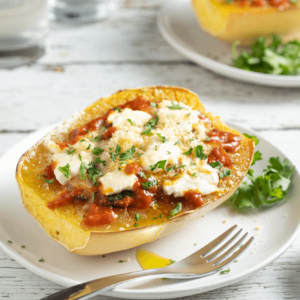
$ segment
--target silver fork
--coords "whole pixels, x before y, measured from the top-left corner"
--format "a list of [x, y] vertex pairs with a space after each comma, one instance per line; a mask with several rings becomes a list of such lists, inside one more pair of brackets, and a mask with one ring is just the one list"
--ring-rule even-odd
[[226, 250], [240, 234], [242, 230], [241, 229], [229, 240], [218, 248], [218, 249], [211, 253], [220, 243], [224, 241], [237, 226], [236, 224], [207, 245], [186, 258], [176, 263], [163, 268], [145, 270], [110, 276], [76, 285], [46, 297], [40, 300], [75, 300], [79, 299], [83, 300], [116, 288], [118, 285], [143, 279], [150, 278], [160, 278], [189, 279], [207, 276], [216, 273], [220, 267], [221, 268], [229, 264], [241, 254], [250, 245], [254, 238], [252, 237], [236, 251], [235, 251], [245, 239], [248, 233], [246, 233], [234, 244], [227, 250]]

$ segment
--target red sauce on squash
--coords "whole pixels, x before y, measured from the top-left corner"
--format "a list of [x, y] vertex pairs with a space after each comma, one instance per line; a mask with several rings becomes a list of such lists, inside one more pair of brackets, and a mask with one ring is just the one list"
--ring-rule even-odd
[[56, 181], [55, 173], [54, 175], [54, 170], [57, 164], [56, 162], [52, 162], [49, 166], [46, 167], [44, 171], [44, 175], [45, 175], [47, 179], [55, 179]]
[[279, 7], [286, 8], [291, 6], [293, 4], [289, 1], [291, 0], [251, 0], [253, 1], [245, 0], [234, 0], [234, 1], [242, 6], [247, 7], [245, 6], [261, 7], [270, 6], [275, 7]]
[[222, 146], [227, 152], [232, 153], [236, 152], [240, 147], [241, 141], [242, 140], [240, 136], [232, 134], [233, 133], [217, 130], [219, 129], [214, 129], [207, 134], [210, 138], [210, 140], [205, 142], [207, 143], [211, 143], [215, 144], [216, 143]]
[[112, 137], [113, 135], [117, 130], [118, 129], [114, 127], [110, 127], [104, 134], [101, 138], [101, 140], [106, 140]]
[[133, 162], [131, 163], [127, 165], [126, 165], [125, 169], [125, 173], [129, 175], [133, 174], [137, 175], [141, 170], [142, 172], [142, 169], [137, 163]]
[[185, 191], [184, 197], [186, 202], [195, 208], [201, 207], [203, 205], [203, 201], [201, 193], [200, 193], [196, 191], [187, 191], [186, 193]]
[[60, 194], [56, 200], [49, 202], [48, 201], [47, 207], [51, 209], [56, 209], [73, 203], [74, 199], [80, 192], [80, 190], [76, 188], [72, 188], [74, 189], [68, 190]]
[[114, 221], [117, 217], [117, 215], [112, 208], [108, 207], [102, 207], [98, 205], [94, 204], [90, 207], [90, 208], [86, 216], [83, 220], [83, 224], [90, 227], [105, 225], [108, 225], [114, 222]]
[[222, 163], [224, 167], [226, 167], [230, 168], [233, 164], [232, 160], [231, 159], [221, 146], [214, 148], [211, 152], [208, 157], [208, 163], [210, 163], [214, 162], [219, 161]]

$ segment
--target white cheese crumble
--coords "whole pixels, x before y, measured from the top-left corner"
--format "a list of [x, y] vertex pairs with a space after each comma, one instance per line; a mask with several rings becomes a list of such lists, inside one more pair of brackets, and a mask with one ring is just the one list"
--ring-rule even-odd
[[[168, 164], [172, 166], [176, 164], [178, 164], [179, 158], [182, 152], [179, 147], [172, 142], [169, 141], [164, 143], [161, 142], [158, 136], [152, 136], [151, 139], [143, 156], [141, 156], [141, 164], [143, 168], [147, 171], [150, 171], [151, 169], [150, 165], [154, 165], [159, 161], [167, 160], [166, 165], [168, 165]], [[161, 169], [156, 168], [153, 172], [159, 172]]]
[[163, 189], [166, 194], [169, 195], [173, 194], [176, 197], [180, 197], [184, 196], [184, 193], [191, 190], [200, 192], [203, 195], [207, 195], [214, 192], [218, 189], [219, 176], [217, 171], [209, 166], [206, 166], [206, 172], [196, 172], [192, 173], [196, 176], [194, 176], [184, 173], [179, 179], [171, 181], [170, 180], [166, 180], [163, 185]]
[[[68, 182], [67, 181], [79, 174], [79, 172], [81, 161], [80, 161], [78, 153], [74, 153], [73, 155], [69, 155], [66, 153], [60, 152], [62, 153], [57, 153], [53, 155], [53, 161], [56, 162], [56, 166], [54, 170], [54, 175], [55, 173], [56, 178], [60, 184], [64, 185]], [[83, 151], [82, 150], [79, 154], [81, 155], [82, 161], [88, 163], [92, 160], [92, 156], [90, 153]], [[65, 167], [68, 163], [69, 165], [69, 171], [70, 173], [68, 178], [64, 176], [64, 175], [59, 169], [59, 167]]]
[[120, 128], [130, 126], [137, 126], [141, 127], [150, 120], [153, 119], [151, 115], [142, 111], [135, 111], [128, 108], [123, 109], [120, 114], [118, 111], [113, 112], [108, 116], [107, 121], [110, 123], [112, 123], [113, 127]]
[[106, 173], [106, 174], [98, 180], [102, 183], [101, 190], [104, 195], [109, 195], [122, 192], [122, 191], [127, 190], [133, 190], [133, 186], [137, 179], [138, 179], [136, 175], [133, 174], [129, 175], [120, 170], [116, 171], [114, 171]]

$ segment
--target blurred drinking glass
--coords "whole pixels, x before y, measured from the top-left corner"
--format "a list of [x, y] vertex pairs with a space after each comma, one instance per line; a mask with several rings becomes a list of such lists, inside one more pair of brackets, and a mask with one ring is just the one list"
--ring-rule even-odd
[[78, 24], [103, 20], [111, 16], [120, 6], [121, 0], [48, 0], [50, 11], [50, 19], [55, 21], [67, 23], [72, 24]]
[[44, 54], [44, 43], [48, 28], [47, 13], [47, 0], [0, 0], [0, 68], [12, 68], [32, 62]]

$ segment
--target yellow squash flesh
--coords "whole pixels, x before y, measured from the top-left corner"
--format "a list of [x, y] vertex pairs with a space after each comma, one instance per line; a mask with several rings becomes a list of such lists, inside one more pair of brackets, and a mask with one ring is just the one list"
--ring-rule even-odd
[[233, 42], [238, 40], [244, 45], [248, 45], [253, 42], [256, 41], [259, 36], [269, 36], [273, 34], [276, 34], [282, 37], [284, 41], [300, 38], [300, 3], [293, 5], [286, 9], [280, 10], [276, 7], [267, 6], [265, 7], [244, 7], [237, 3], [228, 4], [224, 1], [212, 0], [192, 0], [194, 9], [199, 22], [204, 30], [216, 37], [229, 42]]
[[204, 205], [200, 208], [180, 214], [170, 220], [165, 217], [146, 223], [141, 223], [140, 227], [127, 229], [99, 231], [89, 230], [81, 226], [82, 217], [75, 213], [75, 209], [70, 205], [66, 208], [51, 210], [46, 206], [60, 191], [54, 186], [42, 182], [35, 174], [43, 174], [45, 167], [51, 163], [51, 155], [45, 144], [50, 139], [56, 142], [67, 140], [70, 131], [87, 123], [91, 120], [103, 115], [110, 109], [143, 95], [146, 99], [159, 101], [163, 99], [179, 101], [206, 115], [211, 121], [215, 128], [241, 135], [239, 132], [226, 126], [220, 118], [206, 112], [197, 95], [186, 89], [175, 87], [147, 87], [145, 88], [120, 91], [110, 96], [100, 99], [72, 118], [68, 120], [62, 125], [51, 132], [24, 154], [19, 161], [16, 172], [16, 176], [24, 207], [37, 221], [51, 238], [62, 245], [71, 252], [82, 255], [99, 255], [129, 249], [155, 240], [177, 231], [221, 204], [231, 196], [236, 190], [249, 169], [253, 157], [254, 149], [253, 141], [243, 136], [239, 154], [235, 158], [231, 176], [226, 178], [222, 182], [224, 188], [222, 192], [218, 192], [203, 197]]

